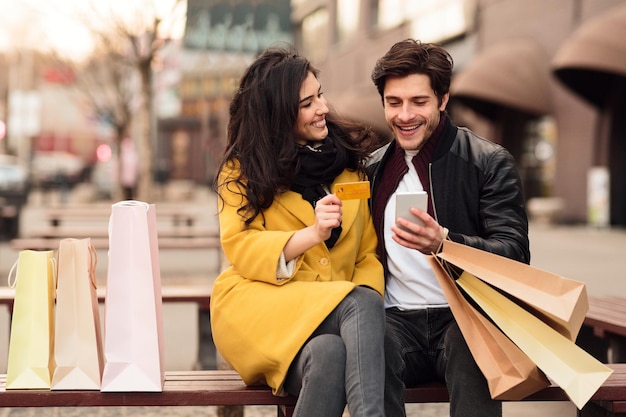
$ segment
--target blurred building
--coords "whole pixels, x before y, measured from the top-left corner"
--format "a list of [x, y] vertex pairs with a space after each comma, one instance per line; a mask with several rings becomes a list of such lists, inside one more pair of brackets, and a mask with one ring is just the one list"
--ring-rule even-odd
[[[167, 42], [154, 66], [155, 109], [154, 174], [158, 182], [177, 179], [206, 183], [212, 179], [225, 143], [230, 98], [245, 68], [263, 48], [275, 42], [290, 41], [320, 69], [325, 96], [340, 113], [373, 126], [385, 137], [389, 135], [379, 97], [369, 77], [374, 64], [394, 42], [410, 37], [443, 45], [454, 58], [455, 68], [449, 112], [454, 121], [508, 148], [518, 162], [528, 200], [558, 200], [559, 221], [626, 226], [626, 132], [626, 0], [290, 0], [189, 0], [185, 38]], [[61, 152], [79, 156], [87, 166], [94, 163], [98, 145], [111, 142], [112, 131], [91, 111], [74, 87], [72, 72], [35, 53], [24, 51], [0, 59], [0, 121], [8, 121], [6, 137], [0, 143], [2, 152], [13, 153], [28, 164], [38, 152]]]
[[72, 181], [81, 181], [85, 168], [94, 162], [96, 145], [104, 136], [97, 130], [97, 122], [84, 100], [84, 96], [76, 89], [74, 70], [48, 54], [32, 50], [23, 49], [9, 53], [0, 59], [0, 120], [6, 120], [7, 126], [6, 136], [2, 140], [0, 152], [15, 155], [22, 164], [28, 168], [30, 184], [35, 187], [56, 181], [58, 176], [62, 174]]
[[[215, 174], [218, 162], [224, 149], [229, 103], [240, 76], [251, 60], [253, 55], [249, 53], [223, 52], [183, 48], [179, 43], [172, 43], [169, 50], [164, 52], [166, 66], [157, 73], [157, 87], [156, 96], [161, 105], [157, 104], [157, 148], [155, 152], [156, 181], [163, 182], [171, 180], [189, 180], [199, 183], [209, 183]], [[169, 71], [176, 73], [175, 81], [168, 86], [163, 85]], [[159, 98], [168, 97], [175, 105], [166, 104]]]
[[212, 182], [225, 145], [229, 103], [233, 93], [238, 86], [239, 79], [256, 54], [272, 44], [279, 42], [293, 42], [290, 0], [188, 0], [185, 33], [181, 43], [171, 42], [161, 55], [162, 66], [158, 70], [156, 78], [158, 133], [156, 156], [157, 180], [185, 179], [206, 183]]
[[455, 62], [455, 72], [451, 89], [452, 97], [448, 110], [453, 120], [508, 148], [518, 161], [527, 199], [554, 198], [561, 202], [559, 220], [565, 222], [591, 222], [601, 225], [626, 226], [626, 166], [621, 162], [626, 156], [625, 126], [623, 121], [626, 116], [626, 45], [624, 36], [626, 28], [626, 0], [292, 0], [292, 18], [298, 48], [320, 68], [324, 91], [331, 104], [343, 114], [369, 124], [387, 136], [381, 101], [369, 77], [375, 62], [395, 42], [409, 37], [439, 44], [449, 50]]

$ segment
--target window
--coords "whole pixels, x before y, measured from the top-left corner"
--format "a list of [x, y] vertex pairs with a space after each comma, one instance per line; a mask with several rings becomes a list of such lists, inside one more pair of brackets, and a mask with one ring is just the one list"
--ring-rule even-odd
[[467, 31], [467, 22], [465, 16], [464, 0], [420, 0], [419, 2], [407, 1], [408, 15], [411, 22], [411, 32], [410, 36], [425, 42], [436, 42], [445, 40], [462, 34]]
[[338, 41], [349, 39], [357, 32], [359, 24], [360, 12], [360, 0], [337, 0], [337, 31]]
[[389, 29], [399, 25], [403, 22], [406, 17], [405, 8], [405, 0], [379, 0], [378, 5], [378, 25], [380, 29]]
[[378, 27], [383, 30], [398, 26], [405, 22], [409, 22], [411, 30], [410, 36], [425, 42], [439, 42], [465, 33], [468, 29], [468, 23], [466, 17], [466, 6], [468, 0], [378, 0]]
[[327, 9], [322, 8], [315, 11], [304, 18], [302, 22], [302, 52], [312, 63], [318, 63], [325, 59], [328, 45], [329, 29], [329, 15]]

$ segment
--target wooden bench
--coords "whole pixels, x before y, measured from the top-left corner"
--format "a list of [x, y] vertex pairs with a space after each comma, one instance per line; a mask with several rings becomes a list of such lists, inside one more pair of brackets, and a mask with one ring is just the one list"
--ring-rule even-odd
[[[51, 227], [58, 227], [70, 222], [101, 220], [103, 219], [108, 220], [112, 210], [111, 205], [85, 205], [81, 206], [55, 207], [46, 209], [44, 213], [45, 218]], [[193, 227], [196, 220], [199, 214], [199, 210], [188, 206], [178, 205], [165, 205], [157, 204], [156, 209], [158, 220], [165, 219], [169, 219], [174, 227]]]
[[[37, 229], [36, 233], [29, 233], [22, 236], [25, 238], [39, 237], [48, 238], [55, 238], [74, 237], [79, 238], [90, 237], [99, 238], [108, 236], [107, 224], [95, 225], [80, 226], [74, 225], [61, 226], [53, 228], [41, 228]], [[187, 228], [157, 225], [157, 232], [160, 237], [197, 237], [214, 236], [218, 235], [218, 230], [214, 228], [200, 228], [197, 226]]]
[[[53, 250], [58, 249], [60, 239], [69, 237], [78, 238], [90, 238], [96, 249], [108, 249], [108, 221], [111, 211], [111, 206], [53, 208], [45, 210], [43, 214], [50, 224], [42, 228], [37, 228], [18, 238], [12, 239], [9, 244], [13, 250]], [[157, 208], [157, 231], [160, 249], [215, 249], [220, 247], [219, 236], [219, 230], [215, 228], [198, 227], [195, 223], [198, 215], [197, 209], [188, 209], [178, 206], [166, 206]], [[160, 222], [161, 218], [174, 219], [168, 227]]]
[[[44, 223], [36, 228], [27, 229], [21, 237], [26, 238], [40, 238], [89, 237], [99, 238], [108, 236], [108, 223], [112, 210], [111, 205], [99, 205], [88, 204], [46, 208], [42, 209], [40, 215]], [[216, 236], [218, 233], [217, 229], [198, 226], [198, 219], [204, 213], [200, 207], [177, 204], [159, 204], [156, 209], [157, 217], [157, 228], [159, 236], [170, 237], [195, 237]]]
[[[602, 361], [612, 363], [620, 363], [626, 361], [626, 298], [608, 296], [596, 297], [589, 297], [589, 308], [583, 325], [591, 332], [584, 333], [581, 328], [581, 335], [577, 342], [587, 350], [595, 349], [599, 350], [597, 358]], [[600, 347], [587, 347], [593, 345], [594, 343]]]
[[[209, 311], [212, 286], [213, 280], [207, 280], [206, 285], [197, 284], [177, 285], [169, 284], [161, 286], [162, 300], [164, 303], [173, 302], [185, 302], [196, 303], [200, 311]], [[15, 292], [14, 288], [0, 286], [0, 305], [4, 305], [8, 306], [9, 312], [12, 312]], [[98, 287], [97, 294], [100, 302], [104, 302], [106, 292], [106, 288]]]
[[[274, 396], [269, 388], [263, 386], [247, 387], [234, 371], [218, 370], [209, 371], [166, 372], [163, 393], [124, 392], [114, 393], [102, 393], [98, 391], [53, 391], [31, 390], [6, 390], [6, 375], [0, 375], [0, 407], [72, 407], [149, 406], [226, 406], [271, 405], [277, 406], [277, 416], [292, 416], [296, 400], [293, 396], [281, 397]], [[626, 364], [612, 364], [614, 372], [592, 397], [585, 407], [577, 413], [579, 417], [626, 417]], [[437, 383], [407, 389], [405, 403], [426, 403], [449, 402], [448, 391], [443, 384]], [[522, 401], [568, 401], [568, 397], [562, 389], [556, 386], [550, 386], [528, 397]]]
[[590, 307], [586, 317], [585, 324], [593, 328], [595, 334], [600, 337], [604, 337], [608, 334], [626, 336], [626, 299], [611, 296], [605, 297], [590, 297]]
[[[190, 237], [186, 236], [174, 237], [158, 237], [159, 249], [216, 249], [221, 247], [218, 234], [211, 236], [206, 236]], [[45, 237], [25, 237], [10, 240], [10, 247], [15, 250], [57, 250], [59, 246], [59, 242], [61, 238]], [[90, 238], [92, 243], [96, 249], [108, 249], [109, 245], [109, 241], [108, 237], [96, 237], [86, 236]], [[83, 238], [72, 235], [65, 235], [69, 237]]]

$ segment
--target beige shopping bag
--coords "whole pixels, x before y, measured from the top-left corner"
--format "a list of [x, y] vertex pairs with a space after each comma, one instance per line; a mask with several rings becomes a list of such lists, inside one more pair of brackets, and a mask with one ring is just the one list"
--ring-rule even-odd
[[15, 286], [14, 306], [12, 318], [9, 345], [6, 389], [49, 389], [51, 385], [51, 378], [54, 367], [53, 347], [54, 329], [54, 251], [40, 251], [24, 250], [19, 253], [13, 282], [11, 280], [14, 270], [9, 273], [9, 287]]
[[575, 405], [581, 409], [610, 375], [613, 371], [587, 353], [570, 340], [541, 320], [512, 301], [484, 282], [467, 272], [463, 272], [456, 282], [484, 311], [507, 336], [552, 380], [564, 390]]
[[436, 258], [431, 256], [429, 261], [442, 288], [457, 323], [478, 366], [487, 380], [492, 399], [507, 400], [519, 400], [550, 385], [550, 381], [546, 377], [527, 356], [513, 342], [471, 305], [458, 289], [454, 281]]
[[102, 392], [123, 391], [162, 391], [164, 379], [164, 355], [161, 283], [155, 205], [134, 201], [123, 201], [113, 205], [109, 226], [109, 255], [105, 301], [104, 344], [105, 364], [101, 388]]
[[68, 239], [60, 240], [57, 256], [57, 298], [55, 320], [55, 346], [54, 351], [56, 366], [52, 380], [52, 390], [99, 390], [100, 386], [104, 362], [95, 270], [97, 262], [96, 252], [89, 238], [85, 239]]
[[469, 273], [512, 296], [565, 336], [574, 341], [582, 325], [589, 307], [586, 289], [584, 283], [559, 276], [511, 259], [461, 244], [449, 241], [445, 241], [441, 252], [435, 256]]

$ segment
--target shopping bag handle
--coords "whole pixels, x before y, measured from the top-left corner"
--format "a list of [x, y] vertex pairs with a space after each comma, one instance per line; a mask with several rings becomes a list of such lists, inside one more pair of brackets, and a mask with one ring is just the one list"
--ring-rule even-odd
[[94, 289], [97, 289], [96, 274], [97, 256], [97, 252], [95, 247], [93, 244], [89, 244], [89, 249], [91, 265], [90, 266], [89, 275], [91, 283]]
[[[14, 262], [11, 268], [8, 275], [7, 283], [9, 288], [15, 288], [17, 281], [17, 273], [16, 268], [18, 264], [19, 258]], [[53, 270], [53, 276], [54, 288], [56, 288], [57, 282], [57, 267], [56, 260], [53, 256], [50, 260], [53, 265], [52, 272]], [[10, 279], [13, 275], [13, 280]]]
[[58, 282], [58, 265], [55, 257], [53, 255], [50, 259], [51, 264], [52, 262], [53, 280], [53, 284], [55, 289], [57, 288]]
[[118, 206], [143, 206], [147, 209], [145, 210], [148, 211], [150, 206], [148, 203], [136, 200], [124, 200], [113, 204], [113, 207]]
[[[121, 206], [144, 206], [146, 210], [146, 212], [148, 212], [150, 208], [149, 204], [145, 202], [134, 200], [124, 200], [113, 204], [112, 207]], [[108, 230], [109, 238], [112, 234], [112, 221], [111, 223], [112, 216], [112, 212], [109, 218]]]
[[[8, 277], [7, 283], [9, 288], [15, 288], [16, 283], [17, 279], [17, 274], [15, 270], [16, 267], [19, 259], [16, 259], [14, 263], [9, 272]], [[11, 279], [12, 275], [15, 275], [13, 281]]]
[[462, 271], [454, 267], [454, 265], [449, 264], [448, 261], [438, 258], [436, 259], [439, 261], [443, 268], [446, 272], [453, 280], [457, 280], [460, 276]]

